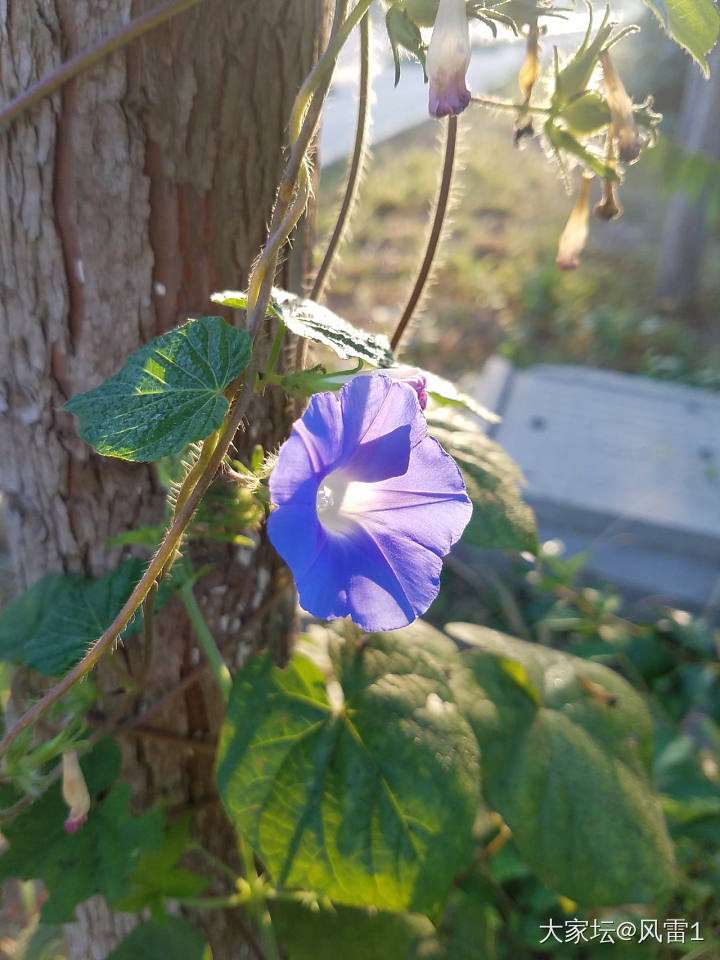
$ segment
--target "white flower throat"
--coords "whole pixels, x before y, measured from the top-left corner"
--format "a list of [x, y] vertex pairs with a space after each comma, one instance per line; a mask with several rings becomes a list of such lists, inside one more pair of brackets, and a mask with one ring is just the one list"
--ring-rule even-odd
[[373, 492], [374, 484], [350, 480], [343, 471], [334, 471], [326, 476], [320, 485], [317, 493], [316, 504], [318, 519], [328, 532], [337, 534], [350, 532], [359, 518], [358, 515], [370, 508], [373, 500]]

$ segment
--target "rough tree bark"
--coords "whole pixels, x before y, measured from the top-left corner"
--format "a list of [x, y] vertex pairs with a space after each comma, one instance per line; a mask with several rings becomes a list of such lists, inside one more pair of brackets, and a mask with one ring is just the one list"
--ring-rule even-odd
[[[707, 191], [702, 191], [699, 197], [691, 200], [685, 191], [679, 190], [670, 198], [665, 218], [660, 256], [656, 277], [656, 295], [658, 300], [674, 308], [690, 303], [695, 297], [705, 244]], [[720, 56], [720, 47], [707, 57], [711, 76], [706, 80], [696, 63], [689, 63], [677, 136], [678, 143], [689, 153], [698, 153], [715, 160], [720, 158]]]
[[[96, 457], [78, 438], [73, 418], [61, 411], [65, 399], [108, 378], [141, 343], [187, 318], [213, 312], [207, 298], [213, 290], [241, 286], [264, 237], [282, 159], [282, 143], [293, 97], [326, 35], [330, 0], [208, 0], [98, 65], [0, 133], [0, 486], [18, 589], [51, 570], [81, 570], [96, 577], [116, 564], [122, 553], [106, 544], [114, 534], [162, 518], [163, 498], [150, 468]], [[9, 100], [74, 53], [97, 42], [156, 4], [154, 0], [39, 0], [35, 3], [0, 3], [0, 101]], [[132, 779], [139, 807], [161, 797], [177, 805], [201, 806], [195, 823], [206, 844], [225, 856], [233, 838], [214, 796], [211, 756], [136, 737], [123, 739], [125, 774]], [[262, 537], [254, 551], [203, 544], [198, 560], [216, 565], [197, 590], [201, 606], [220, 641], [228, 639], [273, 590], [279, 563]], [[151, 675], [140, 708], [173, 685], [197, 660], [198, 652], [183, 610], [170, 604], [157, 629]], [[152, 724], [188, 738], [214, 739], [221, 715], [213, 682], [204, 681], [181, 694]], [[79, 911], [79, 922], [67, 931], [70, 958], [104, 958], [132, 922], [94, 900]], [[238, 446], [275, 445], [287, 427], [291, 413], [276, 397], [259, 400], [252, 415], [252, 431], [238, 438]], [[201, 918], [217, 960], [246, 955], [236, 917], [216, 912]], [[288, 604], [267, 618], [254, 644], [287, 637]], [[118, 709], [110, 675], [99, 670], [105, 712]], [[137, 658], [130, 642], [123, 653], [132, 669]]]

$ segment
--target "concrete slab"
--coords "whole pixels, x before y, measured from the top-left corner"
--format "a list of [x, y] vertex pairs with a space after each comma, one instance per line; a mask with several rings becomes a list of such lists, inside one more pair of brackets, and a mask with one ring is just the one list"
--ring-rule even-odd
[[463, 386], [504, 419], [488, 431], [518, 462], [528, 481], [523, 494], [536, 511], [541, 537], [562, 539], [571, 552], [589, 550], [593, 571], [637, 593], [654, 594], [665, 601], [699, 609], [720, 604], [716, 588], [720, 580], [720, 393], [619, 373], [571, 366], [545, 365], [519, 371], [500, 358], [491, 358], [476, 382]]

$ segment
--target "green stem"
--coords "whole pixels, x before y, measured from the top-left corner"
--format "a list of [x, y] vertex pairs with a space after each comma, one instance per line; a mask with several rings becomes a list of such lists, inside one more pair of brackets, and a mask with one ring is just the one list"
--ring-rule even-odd
[[358, 111], [355, 141], [343, 199], [336, 223], [310, 294], [310, 299], [317, 300], [321, 297], [332, 263], [342, 241], [350, 214], [356, 201], [366, 148], [370, 92], [371, 27], [369, 15], [365, 15], [360, 22], [360, 77]]
[[146, 571], [111, 624], [80, 661], [17, 721], [0, 743], [1, 757], [21, 733], [30, 726], [67, 692], [76, 682], [90, 672], [124, 629], [176, 552], [188, 524], [223, 460], [247, 411], [251, 398], [256, 369], [254, 361], [246, 372], [245, 385], [237, 391], [218, 437], [212, 436], [213, 450], [193, 489], [188, 492], [182, 506], [176, 513], [158, 549], [150, 562]]
[[239, 839], [240, 852], [244, 867], [246, 880], [249, 886], [249, 894], [248, 905], [254, 915], [265, 949], [267, 960], [280, 960], [280, 955], [271, 917], [269, 912], [264, 888], [265, 884], [256, 869], [254, 857], [252, 849], [244, 837], [240, 834]]
[[416, 279], [406, 305], [391, 340], [391, 348], [394, 352], [398, 346], [421, 297], [430, 272], [440, 239], [447, 210], [451, 187], [457, 136], [457, 117], [452, 115], [448, 119], [441, 182], [425, 253]]
[[224, 701], [228, 701], [232, 685], [232, 677], [212, 634], [208, 628], [194, 594], [191, 580], [187, 578], [179, 591], [198, 639], [214, 673]]
[[55, 92], [68, 81], [88, 69], [113, 52], [123, 47], [160, 24], [202, 2], [202, 0], [171, 0], [162, 6], [133, 20], [123, 29], [91, 48], [76, 55], [14, 99], [0, 111], [0, 128], [13, 121], [24, 112]]
[[272, 375], [280, 355], [286, 332], [286, 324], [281, 320], [279, 320], [272, 345], [268, 360], [265, 366], [263, 374], [263, 379], [269, 379]]
[[319, 89], [324, 81], [329, 79], [340, 51], [354, 28], [362, 19], [369, 9], [373, 0], [358, 0], [354, 9], [334, 33], [325, 51], [318, 61], [315, 67], [304, 82], [296, 98], [291, 115], [290, 125], [291, 141], [294, 142], [299, 139], [300, 131], [310, 104], [315, 94]]
[[521, 112], [549, 116], [552, 112], [551, 108], [547, 107], [532, 106], [523, 104], [518, 104], [497, 98], [474, 95], [470, 100], [474, 103], [494, 109], [500, 109], [515, 112]]
[[[343, 44], [350, 31], [346, 27], [360, 6], [368, 7], [371, 0], [362, 0], [349, 19], [342, 21], [348, 0], [336, 0], [335, 15], [330, 44], [296, 97], [291, 124], [291, 152], [278, 188], [277, 197], [270, 224], [268, 240], [262, 253], [256, 262], [248, 282], [248, 304], [247, 325], [251, 333], [257, 330], [260, 322], [265, 315], [280, 251], [303, 212], [310, 193], [310, 186], [306, 156], [309, 145], [315, 133], [334, 67], [342, 43], [337, 44], [338, 37], [343, 35]], [[302, 120], [301, 124], [297, 124], [297, 115]], [[322, 64], [323, 70], [316, 72]]]

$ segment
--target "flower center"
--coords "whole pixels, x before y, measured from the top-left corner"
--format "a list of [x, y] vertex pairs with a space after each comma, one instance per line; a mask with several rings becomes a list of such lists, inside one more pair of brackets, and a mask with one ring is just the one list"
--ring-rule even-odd
[[348, 524], [346, 519], [341, 512], [348, 483], [347, 479], [338, 471], [325, 477], [318, 490], [316, 504], [318, 518], [323, 526], [331, 533], [340, 533], [347, 529]]
[[318, 490], [316, 504], [318, 519], [328, 532], [336, 534], [347, 534], [355, 527], [353, 516], [363, 512], [371, 496], [371, 489], [373, 485], [351, 480], [341, 471], [336, 471], [325, 477]]

